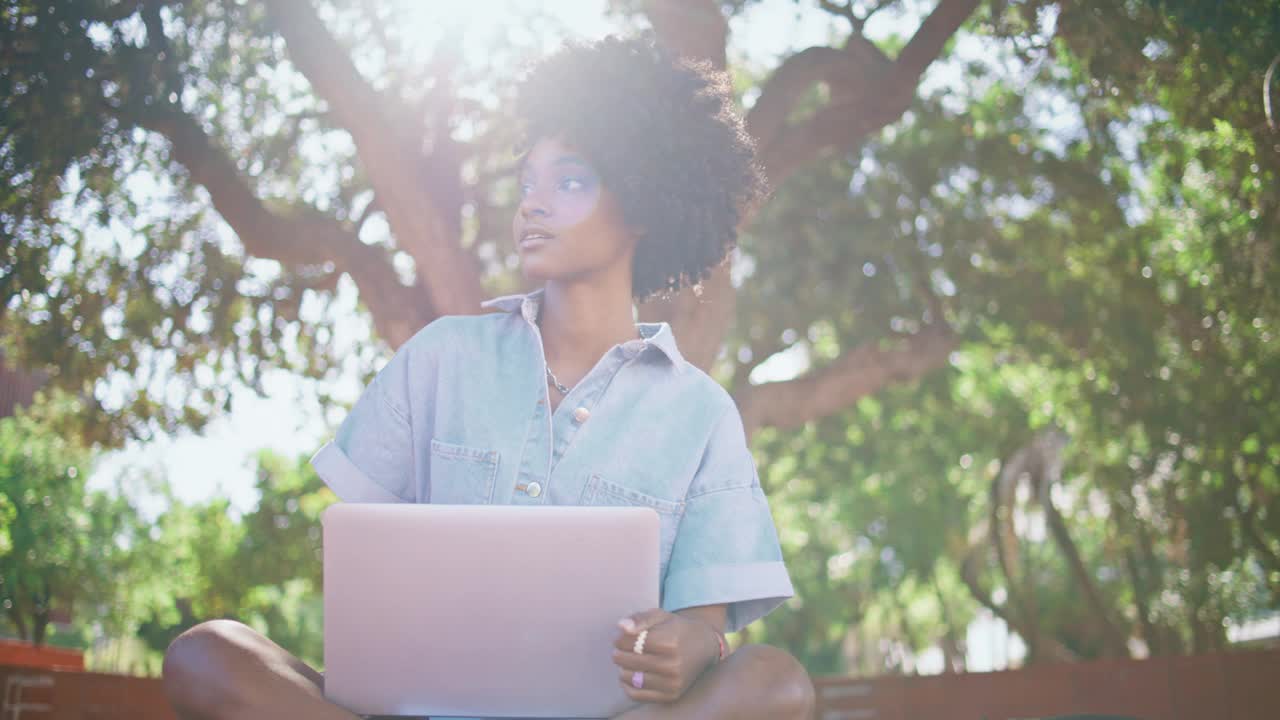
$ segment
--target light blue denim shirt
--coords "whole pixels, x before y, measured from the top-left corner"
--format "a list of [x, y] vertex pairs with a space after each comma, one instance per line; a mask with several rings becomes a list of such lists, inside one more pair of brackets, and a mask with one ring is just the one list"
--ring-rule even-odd
[[550, 413], [543, 346], [536, 320], [544, 289], [529, 293], [499, 297], [481, 304], [502, 312], [441, 316], [414, 335], [374, 377], [336, 433], [311, 459], [316, 471], [341, 500], [351, 502], [485, 503], [527, 505], [636, 505], [654, 508], [661, 518], [661, 607], [668, 611], [709, 604], [728, 604], [727, 631], [734, 632], [771, 611], [794, 593], [736, 404], [717, 382], [682, 357], [668, 323], [637, 323], [641, 338], [614, 345]]

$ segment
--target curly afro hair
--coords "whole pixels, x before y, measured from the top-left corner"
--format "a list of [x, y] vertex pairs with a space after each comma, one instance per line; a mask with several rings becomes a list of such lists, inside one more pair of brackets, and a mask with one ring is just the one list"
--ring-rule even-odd
[[732, 88], [727, 74], [704, 62], [678, 58], [645, 34], [625, 39], [612, 35], [596, 42], [572, 42], [535, 64], [516, 92], [516, 110], [524, 131], [516, 150], [523, 155], [541, 138], [558, 137], [589, 157], [621, 207], [625, 223], [645, 230], [635, 250], [632, 295], [639, 302], [656, 295], [667, 299], [687, 285], [700, 295], [702, 282], [736, 245], [739, 218], [764, 194], [764, 178], [754, 159], [754, 146], [733, 106]]

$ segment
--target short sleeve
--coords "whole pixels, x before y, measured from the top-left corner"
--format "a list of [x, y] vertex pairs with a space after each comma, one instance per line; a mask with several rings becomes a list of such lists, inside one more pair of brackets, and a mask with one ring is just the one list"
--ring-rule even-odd
[[405, 401], [407, 397], [406, 370], [410, 354], [407, 342], [380, 371], [366, 388], [340, 426], [334, 438], [319, 449], [310, 461], [322, 480], [345, 502], [413, 502], [416, 496], [413, 459], [412, 428]]
[[670, 611], [701, 605], [728, 604], [726, 631], [735, 632], [772, 611], [795, 593], [785, 566], [769, 506], [760, 484], [754, 460], [748, 447], [742, 422], [736, 407], [730, 406], [712, 433], [686, 499], [685, 510], [675, 539], [663, 589], [662, 609]]

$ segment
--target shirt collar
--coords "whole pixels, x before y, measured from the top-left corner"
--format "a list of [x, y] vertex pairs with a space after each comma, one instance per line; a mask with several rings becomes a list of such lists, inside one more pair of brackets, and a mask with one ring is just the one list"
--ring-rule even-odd
[[[540, 287], [526, 294], [514, 294], [497, 297], [481, 302], [481, 308], [494, 308], [506, 312], [518, 312], [531, 324], [536, 324], [538, 310], [545, 294], [545, 287]], [[644, 340], [644, 345], [658, 347], [671, 362], [677, 371], [683, 371], [683, 358], [678, 349], [673, 332], [667, 322], [636, 323], [636, 327]]]

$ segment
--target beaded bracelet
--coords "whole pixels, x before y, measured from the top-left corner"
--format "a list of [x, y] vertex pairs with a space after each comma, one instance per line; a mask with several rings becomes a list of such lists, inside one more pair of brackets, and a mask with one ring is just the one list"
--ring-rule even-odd
[[715, 660], [716, 665], [721, 662], [728, 656], [727, 641], [725, 635], [712, 624], [698, 617], [697, 620], [706, 626], [712, 631], [716, 638], [718, 646], [718, 654]]
[[727, 650], [724, 635], [719, 631], [714, 628], [712, 628], [717, 640], [719, 648], [718, 651], [718, 656], [716, 660], [717, 663], [722, 662], [727, 656]]

